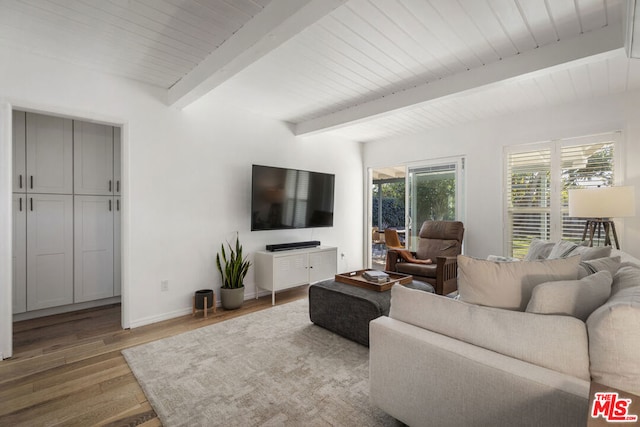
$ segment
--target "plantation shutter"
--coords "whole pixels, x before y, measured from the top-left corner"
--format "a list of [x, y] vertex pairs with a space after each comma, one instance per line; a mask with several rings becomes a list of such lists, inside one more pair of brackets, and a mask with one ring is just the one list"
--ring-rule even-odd
[[562, 239], [577, 242], [581, 241], [584, 229], [585, 219], [568, 217], [568, 190], [578, 188], [592, 188], [613, 186], [614, 180], [614, 145], [613, 141], [567, 146], [561, 147], [561, 160], [562, 170], [561, 174], [562, 184], [561, 204], [562, 214]]
[[507, 210], [509, 233], [510, 237], [508, 242], [510, 255], [522, 258], [526, 253], [531, 240], [535, 238], [548, 240], [550, 235], [551, 159], [551, 149], [546, 149], [508, 154], [507, 165]]
[[520, 152], [518, 147], [508, 147], [505, 153], [506, 166], [505, 171], [505, 198], [507, 227], [505, 235], [507, 255], [522, 258], [526, 255], [530, 243], [534, 238], [556, 241], [562, 239], [578, 243], [582, 240], [585, 219], [568, 217], [568, 189], [583, 188], [606, 187], [614, 185], [614, 174], [616, 159], [615, 147], [618, 133], [609, 134], [555, 141], [526, 146]]

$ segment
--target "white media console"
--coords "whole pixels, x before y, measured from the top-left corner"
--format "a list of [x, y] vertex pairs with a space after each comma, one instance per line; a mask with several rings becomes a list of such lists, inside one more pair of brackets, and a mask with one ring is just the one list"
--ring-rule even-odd
[[[254, 262], [255, 280], [257, 288], [272, 291], [272, 305], [275, 305], [275, 293], [278, 291], [335, 277], [337, 270], [337, 247], [318, 247], [271, 252], [267, 251], [259, 251], [255, 253]], [[256, 299], [259, 296], [256, 289]]]

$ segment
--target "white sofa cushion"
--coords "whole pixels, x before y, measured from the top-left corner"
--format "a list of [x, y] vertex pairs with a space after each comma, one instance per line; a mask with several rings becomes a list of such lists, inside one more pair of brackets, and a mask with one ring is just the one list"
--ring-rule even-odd
[[524, 311], [529, 301], [533, 288], [538, 284], [550, 281], [577, 279], [578, 267], [580, 260], [578, 256], [565, 259], [560, 259], [506, 263], [501, 263], [477, 259], [461, 255], [458, 258], [458, 287], [460, 299], [466, 302], [476, 304], [514, 310]]
[[621, 265], [621, 259], [620, 256], [610, 257], [590, 260], [586, 260], [581, 261], [578, 270], [578, 278], [581, 279], [591, 274], [601, 271], [605, 270], [610, 272], [612, 276], [617, 272]]
[[505, 355], [589, 381], [590, 380], [588, 346], [586, 327], [582, 321], [568, 316], [546, 316], [474, 305], [446, 297], [406, 288], [396, 284], [391, 291], [391, 307], [389, 317]]
[[588, 260], [609, 257], [611, 254], [612, 246], [594, 247], [585, 246], [586, 242], [582, 242], [582, 244], [576, 244], [572, 242], [561, 240], [555, 244], [548, 257], [548, 259], [566, 258], [577, 255], [580, 255], [582, 260]]
[[632, 264], [624, 263], [620, 267], [615, 273], [613, 279], [612, 290], [611, 294], [614, 295], [621, 290], [640, 285], [640, 268]]
[[569, 315], [585, 322], [591, 313], [606, 302], [611, 292], [612, 276], [609, 271], [601, 271], [578, 280], [546, 282], [538, 285], [533, 289], [532, 296], [527, 306], [526, 311], [531, 313]]
[[548, 241], [539, 239], [533, 239], [529, 246], [528, 251], [523, 260], [532, 261], [544, 259], [547, 259], [556, 243]]
[[640, 285], [620, 290], [611, 296], [607, 302], [591, 314], [587, 321], [589, 339], [590, 367], [592, 379], [597, 382], [635, 394], [640, 394]]

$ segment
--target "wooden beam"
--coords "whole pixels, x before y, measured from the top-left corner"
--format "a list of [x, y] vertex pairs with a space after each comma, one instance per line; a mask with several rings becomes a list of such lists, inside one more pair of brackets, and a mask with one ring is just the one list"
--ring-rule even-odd
[[168, 90], [167, 103], [172, 106], [183, 108], [201, 97], [303, 30], [339, 6], [347, 0], [273, 0], [268, 5], [215, 50], [204, 60]]
[[436, 100], [486, 88], [509, 80], [532, 76], [536, 73], [546, 73], [559, 67], [569, 67], [579, 61], [587, 61], [597, 56], [619, 54], [624, 48], [623, 31], [621, 26], [609, 26], [598, 30], [592, 31], [571, 39], [565, 40], [529, 51], [474, 69], [387, 95], [377, 99], [316, 118], [298, 123], [295, 127], [295, 135], [310, 135], [336, 129], [394, 113]]

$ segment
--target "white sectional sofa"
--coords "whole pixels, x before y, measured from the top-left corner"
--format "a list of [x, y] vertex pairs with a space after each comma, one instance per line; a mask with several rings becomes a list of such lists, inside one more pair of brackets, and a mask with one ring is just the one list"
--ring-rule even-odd
[[594, 381], [640, 395], [640, 267], [620, 262], [619, 257], [590, 260], [576, 258], [515, 263], [500, 263], [470, 259], [462, 256], [458, 259], [460, 301], [395, 285], [392, 291], [390, 317], [380, 317], [370, 323], [370, 394], [373, 403], [397, 419], [411, 426], [583, 426], [587, 424], [590, 382]]

